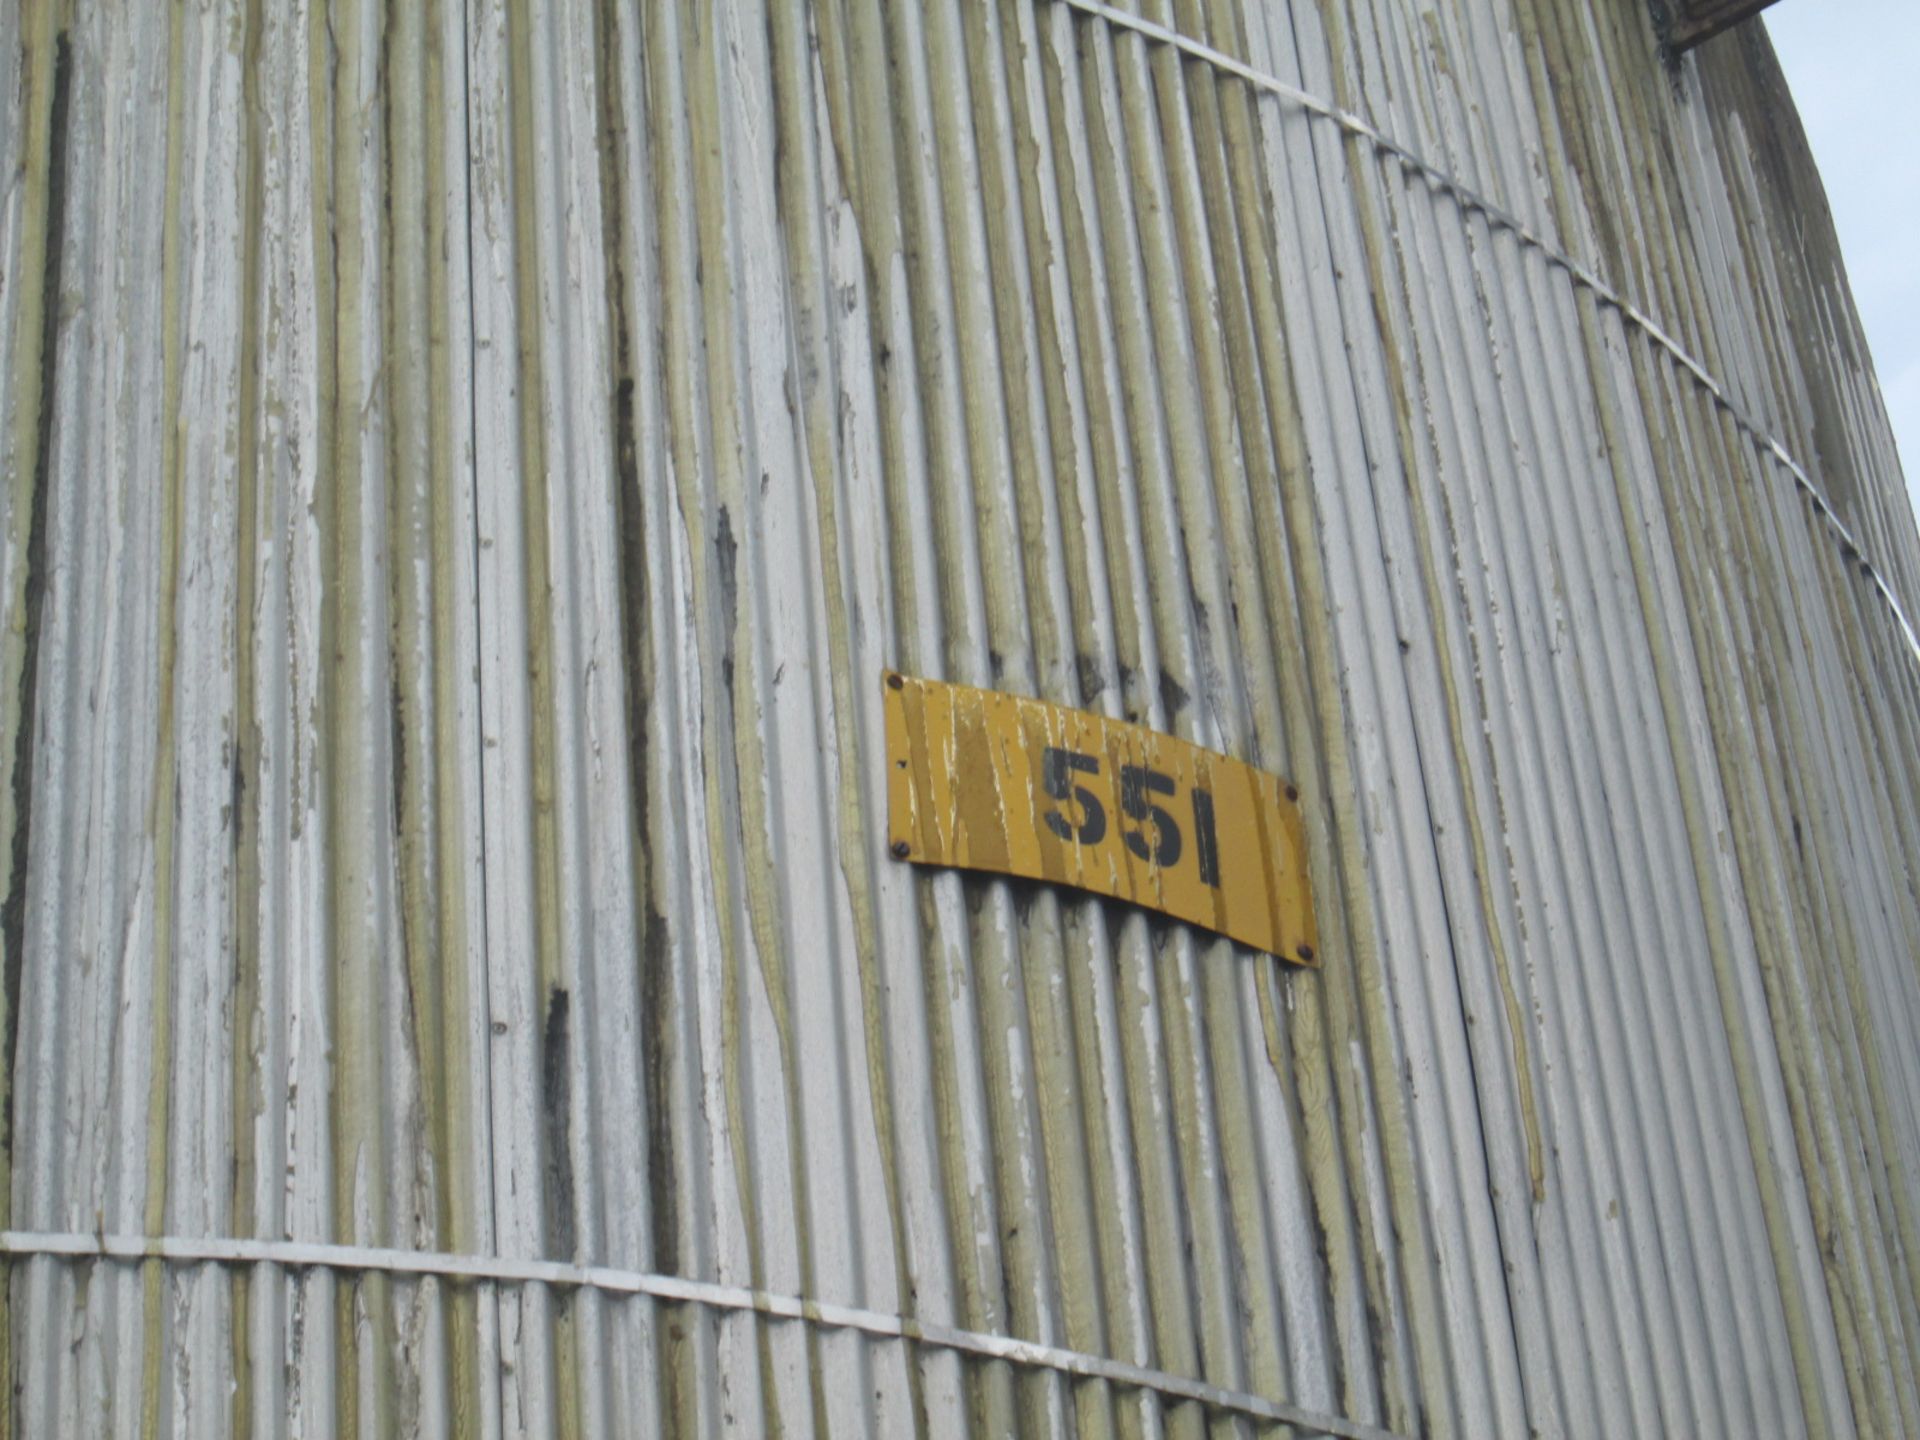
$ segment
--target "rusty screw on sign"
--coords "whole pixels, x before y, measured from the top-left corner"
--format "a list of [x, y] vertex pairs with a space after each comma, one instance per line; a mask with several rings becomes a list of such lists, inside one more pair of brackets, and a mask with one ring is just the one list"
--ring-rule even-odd
[[890, 688], [898, 690], [902, 689], [904, 685], [904, 679], [898, 672], [889, 672], [886, 678], [886, 682]]
[[[1304, 944], [1297, 946], [1296, 953], [1299, 960], [1304, 963], [1311, 963], [1314, 958], [1314, 952], [1311, 946]], [[1287, 800], [1291, 803], [1297, 802], [1299, 798], [1299, 792], [1296, 785], [1288, 781], [1285, 785], [1285, 793]]]
[[905, 859], [909, 856], [911, 848], [908, 841], [901, 839], [893, 842], [891, 846], [891, 852], [894, 857], [900, 859]]

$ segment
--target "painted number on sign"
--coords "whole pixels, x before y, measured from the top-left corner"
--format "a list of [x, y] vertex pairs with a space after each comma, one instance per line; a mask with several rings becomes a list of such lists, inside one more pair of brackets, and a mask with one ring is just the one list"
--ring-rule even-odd
[[1049, 880], [1125, 899], [1300, 962], [1314, 963], [1315, 938], [1302, 825], [1290, 785], [1245, 763], [1167, 735], [1093, 714], [994, 692], [889, 674], [886, 683], [891, 849], [899, 859]]
[[[1203, 883], [1216, 889], [1220, 884], [1217, 835], [1211, 793], [1195, 785], [1189, 792], [1194, 840], [1191, 852], [1185, 851], [1180, 823], [1150, 795], [1175, 796], [1178, 788], [1172, 776], [1139, 765], [1122, 765], [1118, 772], [1119, 809], [1130, 821], [1147, 822], [1147, 829], [1127, 829], [1122, 838], [1135, 855], [1164, 868], [1174, 866], [1188, 853]], [[1085, 784], [1077, 783], [1074, 771], [1097, 778], [1101, 773], [1100, 758], [1048, 745], [1041, 756], [1045, 792], [1057, 801], [1072, 801], [1080, 808], [1078, 826], [1067, 818], [1067, 806], [1047, 812], [1043, 819], [1057, 836], [1085, 845], [1099, 844], [1106, 832], [1106, 810], [1101, 800]]]

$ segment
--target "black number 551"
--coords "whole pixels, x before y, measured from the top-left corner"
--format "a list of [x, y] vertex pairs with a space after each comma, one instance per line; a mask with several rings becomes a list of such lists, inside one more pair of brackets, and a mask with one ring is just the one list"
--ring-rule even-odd
[[1057, 800], [1078, 802], [1082, 818], [1076, 830], [1061, 811], [1049, 811], [1044, 818], [1048, 826], [1060, 838], [1088, 845], [1100, 843], [1107, 831], [1104, 806], [1087, 788], [1073, 784], [1073, 771], [1093, 775], [1099, 772], [1099, 760], [1095, 757], [1050, 746], [1043, 753], [1043, 784], [1047, 794]]
[[[1170, 775], [1141, 766], [1121, 765], [1118, 778], [1118, 808], [1126, 818], [1152, 827], [1151, 840], [1144, 829], [1126, 829], [1122, 838], [1133, 854], [1164, 869], [1180, 862], [1184, 849], [1181, 827], [1173, 815], [1151, 797], [1176, 795], [1178, 785]], [[1100, 758], [1058, 747], [1047, 747], [1042, 754], [1042, 785], [1049, 798], [1076, 806], [1080, 820], [1075, 825], [1064, 807], [1047, 811], [1043, 820], [1055, 836], [1084, 845], [1097, 845], [1107, 836], [1106, 810], [1101, 799], [1077, 778], [1099, 776]], [[1195, 834], [1194, 858], [1202, 883], [1217, 888], [1220, 884], [1218, 844], [1212, 793], [1196, 786], [1189, 792]]]

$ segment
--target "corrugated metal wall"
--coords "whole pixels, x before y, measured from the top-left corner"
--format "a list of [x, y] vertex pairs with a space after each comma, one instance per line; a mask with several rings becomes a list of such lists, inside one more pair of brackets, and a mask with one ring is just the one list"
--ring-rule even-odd
[[[1763, 37], [1750, 26], [1667, 68], [1640, 0], [1147, 0], [1139, 16], [1085, 0], [739, 0], [693, 5], [34, 0], [0, 10], [1, 906], [7, 1071], [5, 1384], [13, 1434], [1236, 1435], [1305, 1410], [1339, 1434], [1920, 1434], [1920, 662], [1898, 607], [1920, 596], [1920, 546], [1811, 165]], [[1312, 828], [1324, 967], [1312, 973], [1104, 902], [887, 860], [878, 676], [885, 665], [1135, 717], [1298, 778]]]

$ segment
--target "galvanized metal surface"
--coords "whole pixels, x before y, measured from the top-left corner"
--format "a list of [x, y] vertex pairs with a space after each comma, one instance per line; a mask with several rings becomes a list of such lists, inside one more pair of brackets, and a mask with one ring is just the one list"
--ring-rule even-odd
[[[1902, 616], [1920, 593], [1920, 545], [1804, 147], [1763, 39], [1742, 31], [1665, 72], [1641, 6], [1557, 0], [1410, 7], [1399, 0], [1189, 0], [1132, 13], [1051, 0], [408, 7], [210, 2], [190, 9], [39, 3], [0, 12], [1, 798], [10, 1272], [0, 1404], [19, 1434], [1200, 1433], [1252, 1422], [1115, 1375], [1148, 1371], [1397, 1434], [1918, 1433], [1920, 1074], [1920, 672]], [[979, 877], [917, 876], [887, 859], [879, 672], [886, 664], [1131, 718], [1299, 780], [1325, 964], [1314, 973], [1089, 899]], [[472, 1283], [395, 1264], [295, 1263], [275, 1244], [495, 1259]], [[1113, 1361], [1104, 1371], [900, 1340], [918, 1326]], [[755, 1308], [572, 1282], [591, 1270], [782, 1298]], [[85, 1261], [44, 1239], [119, 1236]], [[905, 1317], [884, 1335], [817, 1317]]]

